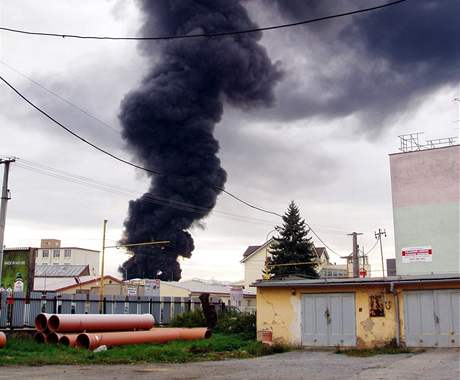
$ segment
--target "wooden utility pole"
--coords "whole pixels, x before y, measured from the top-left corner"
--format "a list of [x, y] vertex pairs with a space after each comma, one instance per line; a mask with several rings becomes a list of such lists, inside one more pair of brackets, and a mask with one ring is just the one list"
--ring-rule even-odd
[[100, 279], [101, 279], [100, 286], [100, 313], [103, 313], [103, 309], [104, 287], [104, 270], [105, 262], [106, 234], [107, 220], [104, 220], [103, 225], [103, 230], [102, 247], [101, 258]]
[[4, 169], [2, 189], [1, 195], [0, 210], [0, 287], [2, 284], [2, 276], [3, 262], [4, 240], [4, 236], [6, 221], [7, 203], [10, 198], [8, 187], [8, 183], [9, 169], [11, 163], [16, 161], [10, 157], [9, 159], [0, 159], [0, 165], [4, 165]]
[[353, 232], [353, 233], [347, 235], [352, 236], [353, 242], [352, 262], [353, 264], [353, 277], [359, 278], [359, 247], [357, 241], [357, 237], [358, 235], [362, 235], [362, 233]]
[[381, 257], [382, 275], [382, 277], [385, 277], [384, 264], [383, 252], [382, 243], [382, 235], [386, 237], [387, 237], [385, 229], [381, 230], [380, 227], [378, 232], [375, 232], [375, 238], [379, 240]]

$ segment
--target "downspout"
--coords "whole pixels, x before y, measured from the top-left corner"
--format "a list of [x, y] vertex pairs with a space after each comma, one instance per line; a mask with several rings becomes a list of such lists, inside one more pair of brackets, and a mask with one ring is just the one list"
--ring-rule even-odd
[[396, 341], [397, 347], [400, 347], [400, 322], [399, 301], [399, 297], [394, 285], [394, 282], [391, 282], [390, 286], [390, 290], [394, 297], [395, 303], [395, 314], [396, 334]]

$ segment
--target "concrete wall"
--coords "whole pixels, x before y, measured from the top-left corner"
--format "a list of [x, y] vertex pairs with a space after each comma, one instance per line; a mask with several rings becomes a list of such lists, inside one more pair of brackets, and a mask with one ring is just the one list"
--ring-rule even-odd
[[[397, 269], [397, 274], [411, 274], [460, 272], [460, 145], [449, 147], [390, 155], [390, 162], [392, 189], [396, 263]], [[432, 262], [402, 263], [401, 249], [408, 247], [420, 247], [423, 246], [432, 246]]]

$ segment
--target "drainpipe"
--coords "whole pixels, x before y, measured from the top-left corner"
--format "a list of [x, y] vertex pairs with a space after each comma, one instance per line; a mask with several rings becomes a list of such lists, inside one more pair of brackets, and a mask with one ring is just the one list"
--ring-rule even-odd
[[396, 342], [398, 348], [400, 345], [400, 323], [399, 302], [399, 298], [393, 282], [391, 282], [390, 286], [390, 290], [393, 295], [394, 295], [395, 303], [395, 310], [396, 335]]

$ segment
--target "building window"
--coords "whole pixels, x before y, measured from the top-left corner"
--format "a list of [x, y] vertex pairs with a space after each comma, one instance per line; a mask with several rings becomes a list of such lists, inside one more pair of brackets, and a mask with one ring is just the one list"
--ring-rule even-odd
[[43, 250], [42, 255], [43, 258], [45, 258], [49, 257], [49, 250]]
[[69, 249], [65, 249], [64, 252], [64, 257], [71, 257], [71, 250]]
[[53, 258], [59, 258], [60, 256], [60, 250], [53, 250]]

